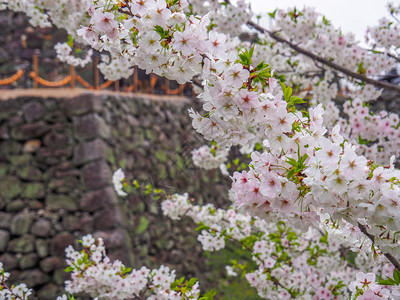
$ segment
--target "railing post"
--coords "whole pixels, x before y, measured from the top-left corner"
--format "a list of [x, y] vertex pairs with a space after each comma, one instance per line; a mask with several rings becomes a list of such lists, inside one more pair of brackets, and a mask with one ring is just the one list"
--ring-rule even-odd
[[93, 67], [94, 85], [94, 89], [97, 90], [99, 89], [99, 80], [98, 65], [99, 59], [97, 55], [94, 55], [93, 62]]
[[119, 91], [119, 80], [116, 80], [114, 83], [114, 87], [115, 91]]
[[151, 73], [150, 76], [150, 82], [149, 91], [148, 91], [150, 94], [154, 94], [154, 88], [157, 82], [157, 76]]
[[138, 91], [138, 69], [135, 65], [134, 69], [133, 78], [133, 90], [136, 94]]
[[164, 80], [165, 84], [164, 82], [164, 92], [167, 96], [168, 95], [170, 94], [169, 81], [166, 77]]
[[71, 78], [70, 85], [73, 90], [75, 87], [75, 82], [76, 78], [75, 73], [75, 69], [73, 65], [70, 65], [70, 74]]
[[39, 69], [38, 60], [38, 56], [39, 50], [35, 50], [35, 51], [32, 57], [33, 67], [33, 71], [35, 75], [35, 77], [33, 77], [33, 88], [36, 89], [37, 89], [39, 84], [38, 83]]

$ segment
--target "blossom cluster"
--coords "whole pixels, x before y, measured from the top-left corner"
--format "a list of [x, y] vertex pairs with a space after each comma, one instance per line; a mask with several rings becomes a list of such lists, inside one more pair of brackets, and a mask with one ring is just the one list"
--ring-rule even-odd
[[1, 2], [0, 10], [8, 9], [17, 12], [23, 12], [29, 17], [29, 21], [32, 25], [32, 26], [45, 28], [53, 25], [61, 29], [66, 30], [68, 34], [77, 38], [76, 31], [81, 24], [86, 24], [88, 20], [86, 9], [88, 0], [77, 0], [73, 1], [63, 0], [58, 1], [38, 0], [6, 0]]
[[120, 168], [114, 172], [112, 178], [112, 182], [115, 190], [118, 196], [123, 197], [127, 196], [127, 194], [123, 189], [123, 183], [125, 180], [125, 175], [121, 168]]
[[390, 295], [390, 291], [382, 286], [376, 284], [376, 275], [373, 273], [368, 273], [366, 274], [362, 272], [358, 272], [356, 275], [356, 280], [351, 282], [349, 286], [350, 291], [354, 294], [359, 294], [356, 299], [360, 300], [373, 299], [389, 299]]
[[[365, 222], [369, 225], [371, 233], [378, 236], [385, 232], [385, 241], [379, 242], [385, 250], [398, 255], [400, 248], [395, 233], [399, 228], [399, 173], [391, 166], [381, 167], [360, 154], [337, 124], [328, 132], [323, 120], [324, 109], [321, 104], [306, 111], [297, 111], [295, 105], [302, 102], [301, 98], [292, 95], [292, 89], [279, 83], [269, 65], [263, 62], [253, 63], [254, 48], [232, 51], [237, 44], [225, 34], [209, 29], [210, 21], [209, 16], [197, 17], [187, 16], [182, 12], [188, 4], [184, 1], [177, 2], [153, 1], [140, 2], [135, 0], [118, 7], [97, 1], [88, 9], [91, 16], [90, 25], [79, 30], [80, 35], [95, 48], [107, 50], [113, 55], [131, 62], [146, 70], [184, 83], [198, 73], [203, 82], [204, 91], [200, 96], [204, 103], [203, 108], [207, 114], [201, 115], [191, 109], [189, 114], [193, 119], [193, 127], [208, 140], [213, 140], [222, 148], [234, 145], [253, 145], [260, 142], [264, 145], [263, 152], [253, 152], [249, 170], [233, 174], [233, 189], [237, 205], [256, 215], [266, 218], [286, 218], [294, 225], [307, 229], [310, 225], [320, 222], [319, 212], [328, 213], [335, 219], [344, 218], [355, 226], [360, 222]], [[347, 47], [351, 38], [338, 36], [337, 49], [341, 56], [333, 60], [337, 63], [347, 65], [352, 70], [358, 69], [357, 62], [367, 68], [374, 63], [380, 70], [391, 66], [392, 61], [386, 56], [370, 56], [354, 43]], [[292, 12], [277, 12], [277, 23], [288, 31], [290, 26], [285, 24], [297, 23], [306, 40], [312, 36], [310, 22], [324, 32], [330, 28], [329, 23], [319, 20], [313, 11], [306, 10], [294, 18]], [[286, 34], [289, 39], [296, 36], [294, 31]], [[387, 128], [395, 126], [394, 118]], [[319, 49], [324, 50], [328, 47], [320, 45]], [[329, 37], [339, 34], [331, 32]], [[389, 151], [395, 147], [388, 145]], [[355, 118], [349, 118], [355, 124]]]
[[93, 51], [91, 49], [89, 50], [85, 53], [85, 57], [83, 58], [78, 57], [72, 54], [72, 48], [66, 43], [57, 43], [54, 47], [56, 51], [57, 57], [60, 61], [68, 63], [69, 65], [76, 66], [84, 67], [87, 64], [91, 62]]
[[[108, 52], [111, 59], [101, 67], [111, 80], [130, 74], [132, 66], [184, 83], [196, 76], [202, 81], [203, 90], [199, 96], [203, 103], [204, 114], [190, 110], [194, 128], [208, 140], [216, 142], [221, 150], [237, 144], [252, 150], [256, 144], [262, 144], [262, 149], [252, 153], [248, 170], [234, 173], [231, 197], [238, 208], [248, 212], [251, 216], [240, 214], [233, 210], [223, 211], [212, 206], [196, 207], [187, 202], [187, 196], [174, 196], [162, 204], [163, 211], [175, 219], [187, 214], [203, 226], [199, 239], [206, 250], [217, 250], [223, 248], [227, 239], [235, 239], [244, 243], [251, 234], [251, 221], [262, 233], [250, 247], [259, 268], [246, 276], [262, 297], [284, 298], [302, 295], [316, 295], [316, 299], [332, 298], [347, 294], [339, 280], [349, 283], [352, 277], [345, 263], [338, 265], [339, 243], [327, 242], [329, 250], [322, 247], [326, 240], [309, 228], [321, 226], [321, 215], [328, 215], [331, 223], [341, 222], [339, 233], [354, 234], [353, 249], [357, 248], [365, 232], [357, 231], [360, 227], [368, 229], [367, 235], [374, 236], [373, 252], [381, 254], [389, 253], [400, 258], [400, 245], [396, 234], [400, 231], [400, 173], [394, 166], [394, 157], [389, 160], [390, 155], [398, 154], [398, 116], [385, 112], [373, 115], [365, 103], [378, 97], [381, 92], [370, 86], [347, 79], [348, 90], [345, 95], [354, 100], [343, 105], [349, 119], [341, 118], [332, 99], [338, 95], [340, 88], [335, 81], [345, 76], [339, 72], [333, 71], [300, 54], [264, 33], [258, 35], [259, 42], [255, 47], [225, 33], [241, 28], [240, 22], [246, 22], [250, 15], [244, 3], [240, 1], [237, 8], [229, 4], [221, 8], [217, 1], [207, 1], [208, 8], [196, 1], [189, 7], [186, 0], [175, 1], [153, 0], [109, 1], [95, 0], [88, 5], [87, 15], [79, 15], [83, 20], [77, 34], [94, 49]], [[312, 9], [306, 8], [302, 10], [278, 10], [271, 15], [273, 22], [271, 30], [290, 43], [302, 45], [304, 51], [309, 51], [354, 73], [371, 78], [391, 69], [396, 61], [391, 47], [397, 47], [398, 37], [395, 26], [382, 19], [378, 29], [370, 29], [371, 39], [384, 44], [386, 50], [382, 53], [370, 52], [360, 47], [351, 34], [344, 34]], [[10, 1], [8, 8], [29, 12], [34, 23], [46, 24], [50, 18], [57, 20], [68, 8], [54, 18], [51, 5], [44, 13], [39, 9], [45, 5], [31, 1]], [[300, 233], [293, 233], [289, 228], [278, 228], [278, 232], [272, 232], [269, 224], [253, 217], [258, 216], [265, 220], [286, 220], [295, 227], [307, 232], [301, 242], [297, 241]], [[299, 111], [296, 106], [305, 102], [279, 80], [288, 69], [287, 80], [293, 83], [302, 96], [311, 97], [311, 109]], [[103, 245], [93, 246], [94, 264], [104, 263], [107, 269], [116, 270], [104, 256]], [[200, 163], [206, 167], [217, 166], [216, 160], [224, 156], [210, 155], [204, 148], [197, 155], [205, 160]], [[353, 292], [363, 288], [362, 296], [379, 292], [384, 297], [389, 293], [372, 285], [361, 288], [357, 282], [352, 285]], [[85, 286], [77, 275], [69, 286], [75, 292]], [[121, 173], [113, 180], [120, 195], [124, 196]], [[226, 30], [223, 15], [235, 19], [234, 27]], [[293, 266], [281, 266], [286, 260], [282, 258], [283, 252], [294, 259]], [[202, 10], [203, 15], [195, 16], [186, 12], [197, 9]], [[76, 256], [81, 262], [86, 260], [87, 251]], [[148, 282], [154, 279], [150, 270], [144, 277]], [[115, 293], [105, 286], [101, 293]], [[74, 269], [75, 274], [82, 275], [83, 269]], [[157, 293], [157, 288], [149, 282], [149, 288]], [[279, 234], [276, 240], [262, 239]], [[398, 8], [392, 5], [392, 13], [398, 13]], [[264, 62], [265, 57], [270, 57], [269, 65]], [[324, 117], [326, 109], [333, 113]], [[215, 11], [206, 15], [207, 8]], [[122, 268], [117, 261], [115, 268]], [[70, 260], [79, 263], [71, 255]], [[93, 283], [93, 277], [86, 281]], [[83, 2], [77, 2], [80, 8]]]
[[10, 275], [10, 273], [4, 271], [3, 265], [0, 261], [0, 299], [9, 300], [27, 300], [30, 295], [32, 294], [32, 290], [28, 288], [26, 284], [22, 283], [19, 284], [15, 286], [14, 285], [10, 287], [6, 284], [6, 282]]
[[206, 169], [210, 169], [217, 168], [226, 161], [229, 153], [228, 149], [220, 148], [213, 145], [211, 147], [204, 145], [199, 148], [192, 151], [192, 159], [195, 166], [200, 167]]
[[145, 267], [138, 269], [132, 269], [125, 266], [118, 260], [112, 261], [107, 257], [102, 239], [95, 240], [91, 235], [87, 235], [82, 238], [83, 251], [76, 251], [72, 246], [66, 247], [66, 261], [68, 266], [66, 270], [72, 272], [71, 279], [65, 282], [65, 290], [71, 294], [85, 293], [94, 298], [105, 299], [132, 299], [132, 297], [145, 297], [150, 300], [163, 299], [167, 300], [190, 299], [197, 299], [199, 296], [199, 284], [194, 280], [176, 286], [174, 285], [176, 278], [175, 271], [165, 266], [151, 270]]
[[[369, 256], [356, 256], [356, 269], [341, 258], [341, 250], [343, 245], [334, 234], [321, 234], [321, 230], [311, 228], [305, 233], [293, 229], [280, 222], [273, 224], [246, 214], [239, 213], [232, 209], [225, 210], [216, 208], [210, 204], [203, 206], [194, 205], [189, 199], [187, 194], [182, 195], [174, 194], [162, 203], [163, 213], [175, 220], [184, 216], [192, 218], [199, 226], [200, 234], [198, 238], [204, 250], [214, 251], [224, 248], [227, 241], [240, 242], [244, 248], [250, 251], [257, 268], [245, 275], [251, 286], [255, 287], [262, 298], [271, 299], [287, 299], [299, 297], [317, 299], [343, 299], [350, 296], [346, 287], [354, 288], [354, 278], [359, 279], [356, 275], [357, 269], [387, 276], [392, 274], [394, 267], [380, 254], [377, 261], [371, 262], [371, 248], [366, 248], [364, 254]], [[227, 267], [228, 272], [233, 276], [240, 270], [234, 265]], [[387, 290], [389, 296], [390, 290], [379, 287], [381, 293]]]
[[213, 26], [220, 32], [221, 32], [233, 35], [233, 36], [238, 35], [243, 32], [243, 25], [252, 18], [253, 14], [250, 8], [250, 4], [243, 0], [237, 1], [236, 5], [232, 5], [228, 2], [223, 5], [216, 0], [210, 1], [193, 0], [189, 2], [191, 7], [192, 11], [199, 15], [203, 15], [208, 14], [213, 21]]
[[[384, 47], [387, 52], [394, 50], [400, 46], [400, 42], [399, 25], [390, 20], [386, 18], [382, 18], [377, 26], [368, 27], [366, 35], [366, 40], [374, 45], [374, 47], [380, 49]], [[391, 15], [400, 15], [400, 7], [398, 4], [396, 5], [392, 2], [387, 3], [387, 7]]]

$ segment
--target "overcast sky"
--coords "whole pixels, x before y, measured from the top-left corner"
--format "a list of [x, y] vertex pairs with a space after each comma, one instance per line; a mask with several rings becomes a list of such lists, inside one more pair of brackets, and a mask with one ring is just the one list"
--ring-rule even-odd
[[276, 7], [283, 8], [292, 7], [303, 8], [304, 6], [315, 7], [317, 12], [319, 12], [326, 16], [326, 18], [332, 22], [335, 27], [341, 27], [343, 32], [353, 31], [356, 35], [357, 39], [364, 40], [364, 34], [367, 27], [368, 26], [376, 25], [379, 19], [383, 16], [390, 17], [390, 16], [386, 9], [387, 0], [329, 0], [281, 0], [277, 1], [267, 0], [249, 0], [252, 6], [252, 10], [256, 13], [263, 12], [272, 12]]

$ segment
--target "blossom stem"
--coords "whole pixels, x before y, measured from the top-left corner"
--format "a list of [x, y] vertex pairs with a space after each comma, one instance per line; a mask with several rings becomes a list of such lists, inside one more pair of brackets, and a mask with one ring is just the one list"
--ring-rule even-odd
[[261, 32], [269, 35], [273, 39], [279, 42], [287, 45], [294, 50], [312, 59], [330, 67], [348, 76], [362, 81], [373, 85], [377, 87], [395, 91], [400, 92], [400, 86], [381, 81], [375, 80], [354, 72], [327, 59], [321, 57], [294, 44], [291, 42], [282, 38], [275, 33], [268, 30], [251, 21], [247, 21], [247, 25]]
[[[400, 264], [399, 260], [389, 253], [386, 253], [382, 251], [383, 255], [393, 264], [396, 269], [400, 271]], [[366, 226], [359, 223], [358, 222], [358, 227], [361, 231], [363, 233], [374, 243], [375, 243], [375, 236], [374, 236], [369, 233], [368, 232]]]

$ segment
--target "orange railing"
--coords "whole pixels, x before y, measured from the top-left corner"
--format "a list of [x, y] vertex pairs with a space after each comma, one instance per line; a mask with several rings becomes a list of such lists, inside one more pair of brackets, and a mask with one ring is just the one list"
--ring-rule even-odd
[[[110, 81], [110, 80], [100, 83], [100, 75], [98, 69], [99, 58], [96, 55], [93, 59], [93, 83], [90, 83], [77, 73], [77, 70], [72, 66], [69, 67], [69, 74], [60, 80], [54, 81], [47, 80], [39, 75], [39, 57], [36, 51], [32, 56], [32, 66], [29, 75], [32, 81], [32, 87], [35, 89], [42, 87], [49, 87], [54, 88], [67, 86], [71, 88], [79, 87], [94, 90], [103, 90], [109, 88], [113, 85], [113, 89], [116, 91], [142, 93], [163, 93], [167, 95], [183, 95], [186, 85], [177, 85], [177, 88], [170, 89], [171, 81], [161, 77], [151, 74], [144, 79], [139, 79], [138, 70], [136, 67], [133, 74], [128, 80], [129, 84], [127, 85], [125, 80], [123, 81], [124, 85], [120, 85], [120, 81]], [[27, 87], [20, 85], [18, 81], [21, 79], [26, 72], [21, 69], [11, 76], [3, 79], [0, 78], [0, 86], [13, 86], [19, 88]]]

